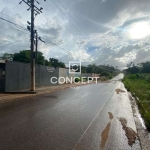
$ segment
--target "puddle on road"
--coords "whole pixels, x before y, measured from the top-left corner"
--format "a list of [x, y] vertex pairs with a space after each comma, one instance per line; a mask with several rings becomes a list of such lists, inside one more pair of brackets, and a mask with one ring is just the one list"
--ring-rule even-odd
[[119, 89], [115, 89], [117, 94], [119, 94], [121, 92], [122, 93], [126, 91]]
[[108, 112], [108, 113], [110, 120], [110, 121], [107, 125], [103, 131], [101, 135], [101, 140], [100, 149], [104, 149], [105, 145], [107, 141], [109, 132], [111, 125], [111, 120], [114, 118], [112, 113], [110, 112]]
[[132, 128], [128, 127], [127, 126], [127, 120], [124, 118], [118, 118], [118, 119], [121, 123], [122, 124], [122, 128], [125, 132], [125, 134], [128, 140], [128, 143], [131, 147], [135, 142], [137, 134]]
[[101, 139], [102, 139], [100, 146], [101, 149], [104, 149], [104, 147], [107, 141], [110, 128], [111, 124], [111, 122], [109, 122], [106, 127], [103, 131], [101, 135]]

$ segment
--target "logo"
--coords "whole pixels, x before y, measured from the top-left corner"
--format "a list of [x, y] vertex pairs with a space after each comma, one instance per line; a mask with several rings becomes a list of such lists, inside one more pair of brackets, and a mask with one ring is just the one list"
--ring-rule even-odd
[[[94, 77], [90, 76], [92, 75], [91, 73], [87, 73], [85, 78], [81, 73], [81, 62], [79, 61], [70, 61], [69, 64], [69, 73], [68, 75], [68, 70], [67, 68], [66, 74], [62, 73], [59, 73], [63, 75], [64, 76], [60, 76], [58, 77], [54, 76], [50, 78], [50, 82], [53, 84], [63, 84], [67, 83], [74, 84], [72, 83], [77, 84], [89, 84], [93, 82], [95, 82], [97, 85], [98, 79], [100, 77]], [[47, 69], [51, 71], [51, 68], [49, 68]]]
[[81, 62], [79, 61], [70, 61], [69, 64], [69, 73], [72, 74], [81, 74]]

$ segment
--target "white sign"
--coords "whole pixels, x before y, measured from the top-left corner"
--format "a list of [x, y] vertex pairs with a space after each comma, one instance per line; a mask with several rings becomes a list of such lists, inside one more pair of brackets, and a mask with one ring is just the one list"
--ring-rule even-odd
[[50, 72], [54, 72], [55, 70], [55, 68], [53, 67], [46, 67], [47, 71]]

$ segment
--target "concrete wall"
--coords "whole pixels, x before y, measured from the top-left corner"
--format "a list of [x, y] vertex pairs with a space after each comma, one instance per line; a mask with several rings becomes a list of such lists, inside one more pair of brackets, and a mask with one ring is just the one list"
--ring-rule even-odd
[[[80, 74], [74, 73], [74, 74], [69, 74], [69, 69], [66, 69], [66, 68], [59, 68], [59, 77], [63, 77], [63, 78], [61, 78], [59, 84], [61, 84], [64, 83], [64, 79], [63, 78], [65, 78], [65, 79], [68, 78], [69, 80], [65, 80], [65, 83], [70, 83], [70, 81], [73, 81], [73, 80], [75, 77], [80, 77]], [[71, 80], [69, 81], [69, 80]]]
[[[94, 78], [95, 77], [100, 77], [99, 74], [93, 73], [83, 73], [82, 72], [81, 77], [86, 77], [86, 78], [90, 77]], [[95, 80], [97, 79], [92, 79]]]
[[5, 68], [5, 73], [6, 71], [5, 78], [5, 92], [14, 91], [22, 90], [25, 89], [29, 89], [30, 87], [30, 64], [23, 63], [13, 62], [7, 62]]
[[[30, 69], [30, 65], [29, 63], [13, 62], [7, 62], [5, 65], [5, 92], [15, 91], [19, 91], [23, 90], [30, 89], [31, 81]], [[48, 69], [46, 66], [40, 65], [36, 65], [35, 72], [35, 79], [36, 87], [47, 86], [52, 86], [58, 84], [67, 83], [71, 82], [63, 79], [64, 78], [69, 78], [71, 81], [71, 78], [74, 79], [74, 77], [95, 77], [100, 76], [98, 74], [86, 73], [79, 74], [75, 73], [73, 74], [69, 74], [69, 69], [63, 68], [56, 68], [52, 73], [50, 66]], [[58, 79], [61, 77], [64, 77], [59, 80], [58, 82]], [[51, 83], [52, 76], [53, 77], [54, 77], [52, 81]], [[54, 85], [53, 82], [56, 82]]]
[[[30, 65], [29, 63], [13, 62], [7, 62], [6, 64], [5, 71], [6, 69], [5, 82], [5, 92], [16, 91], [24, 90], [26, 89], [30, 89], [31, 82], [30, 73]], [[54, 76], [58, 78], [59, 73], [59, 69], [55, 69], [54, 72], [48, 72], [46, 66], [40, 65], [36, 65], [35, 71], [36, 77], [35, 76], [36, 82], [36, 87], [45, 86], [50, 86], [54, 85], [50, 82], [50, 78]]]
[[100, 75], [95, 73], [92, 73], [92, 77], [100, 77]]
[[51, 82], [51, 78], [54, 77], [58, 78], [59, 76], [59, 68], [54, 69], [54, 70], [55, 71], [51, 72], [48, 71], [46, 66], [41, 65], [37, 65], [36, 68], [36, 87], [46, 86], [50, 86], [55, 85]]
[[92, 77], [92, 73], [81, 73], [81, 77], [85, 77], [88, 78], [88, 77]]

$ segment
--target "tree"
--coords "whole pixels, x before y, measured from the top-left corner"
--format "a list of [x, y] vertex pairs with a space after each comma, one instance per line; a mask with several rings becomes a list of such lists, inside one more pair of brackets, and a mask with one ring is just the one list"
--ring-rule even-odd
[[[30, 52], [32, 51], [28, 50], [25, 50], [21, 51], [19, 53], [15, 53], [13, 59], [13, 61], [17, 61], [21, 62], [30, 63]], [[38, 52], [37, 57], [38, 55], [38, 64], [44, 65], [45, 58], [44, 57], [42, 52]]]
[[127, 64], [127, 67], [130, 68], [134, 67], [134, 65], [135, 67], [134, 62], [131, 62]]
[[146, 62], [141, 63], [142, 69], [141, 68], [141, 73], [150, 73], [150, 62], [148, 61]]
[[63, 62], [59, 62], [59, 60], [54, 58], [50, 58], [49, 61], [50, 62], [52, 66], [56, 68], [57, 67], [66, 68], [65, 64]]
[[87, 73], [87, 67], [85, 66], [81, 66], [81, 72], [83, 73]]
[[5, 53], [1, 55], [0, 59], [7, 60], [11, 60], [12, 62], [13, 58], [13, 54]]
[[30, 61], [30, 50], [25, 50], [21, 51], [19, 53], [15, 53], [13, 59], [13, 61], [16, 61], [29, 63]]
[[63, 62], [59, 62], [59, 67], [64, 68], [66, 68], [65, 64]]

